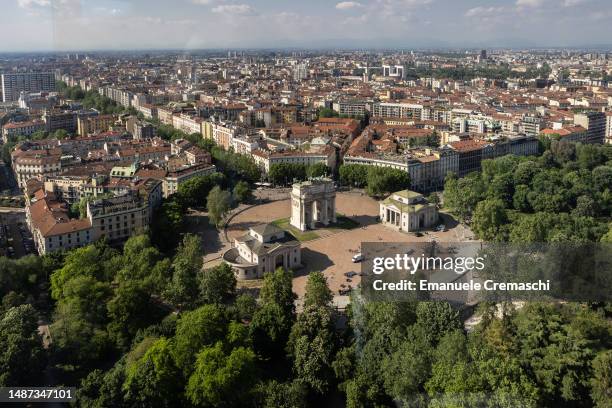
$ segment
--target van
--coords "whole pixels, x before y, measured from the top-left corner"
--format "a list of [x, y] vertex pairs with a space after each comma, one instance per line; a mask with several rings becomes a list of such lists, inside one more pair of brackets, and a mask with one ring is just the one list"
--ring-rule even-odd
[[357, 263], [363, 261], [364, 259], [364, 257], [362, 253], [358, 253], [352, 257], [352, 261], [353, 263]]

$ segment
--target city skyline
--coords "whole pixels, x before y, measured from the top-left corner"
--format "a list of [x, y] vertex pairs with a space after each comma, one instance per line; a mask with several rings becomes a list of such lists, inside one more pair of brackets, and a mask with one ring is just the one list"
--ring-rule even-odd
[[82, 50], [179, 49], [256, 48], [477, 48], [481, 47], [520, 48], [559, 47], [606, 47], [612, 28], [608, 23], [612, 17], [612, 3], [604, 0], [499, 0], [493, 1], [471, 0], [456, 2], [445, 0], [389, 0], [335, 1], [315, 0], [307, 4], [294, 2], [286, 4], [267, 0], [179, 0], [171, 6], [162, 2], [108, 0], [100, 1], [78, 0], [10, 0], [0, 16], [0, 35], [11, 40], [0, 45], [0, 52], [16, 52]]

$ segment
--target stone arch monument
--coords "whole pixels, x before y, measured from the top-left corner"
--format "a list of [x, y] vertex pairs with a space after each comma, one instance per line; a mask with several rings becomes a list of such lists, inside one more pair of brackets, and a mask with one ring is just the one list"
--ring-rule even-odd
[[291, 194], [291, 215], [290, 224], [300, 230], [303, 231], [316, 228], [316, 223], [319, 222], [326, 226], [337, 221], [336, 216], [335, 198], [336, 198], [335, 186], [332, 180], [328, 178], [315, 178], [304, 182], [293, 184], [293, 188]]

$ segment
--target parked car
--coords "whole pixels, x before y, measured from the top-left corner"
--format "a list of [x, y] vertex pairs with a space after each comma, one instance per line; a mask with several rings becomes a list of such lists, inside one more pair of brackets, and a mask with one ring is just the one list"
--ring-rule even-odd
[[353, 278], [352, 277], [357, 275], [357, 272], [351, 271], [349, 272], [345, 272], [344, 275], [349, 278]]
[[358, 253], [352, 257], [352, 261], [353, 263], [357, 263], [363, 261], [364, 259], [364, 257], [362, 253]]

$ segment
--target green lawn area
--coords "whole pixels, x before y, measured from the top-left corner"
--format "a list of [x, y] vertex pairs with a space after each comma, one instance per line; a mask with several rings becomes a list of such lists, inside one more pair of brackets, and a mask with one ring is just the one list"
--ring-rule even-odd
[[315, 231], [307, 231], [303, 232], [294, 227], [290, 225], [290, 218], [284, 218], [273, 221], [272, 224], [292, 234], [298, 241], [302, 242], [312, 240], [320, 237]]
[[[272, 224], [290, 233], [298, 240], [302, 242], [320, 238], [316, 231], [311, 230], [303, 232], [292, 226], [289, 218], [282, 218], [272, 222]], [[359, 223], [341, 214], [337, 214], [337, 222], [326, 227], [321, 227], [321, 229], [334, 230], [348, 230], [353, 229], [359, 226]]]

